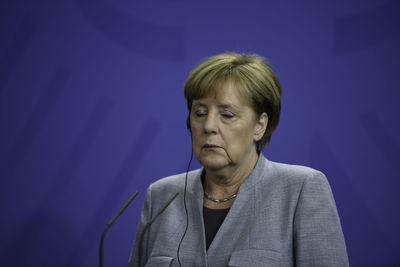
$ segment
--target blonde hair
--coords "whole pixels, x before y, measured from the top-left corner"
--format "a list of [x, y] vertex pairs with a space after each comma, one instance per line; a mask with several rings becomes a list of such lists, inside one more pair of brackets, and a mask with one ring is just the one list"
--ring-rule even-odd
[[255, 112], [260, 116], [264, 111], [268, 116], [268, 123], [267, 128], [263, 136], [257, 144], [257, 152], [261, 151], [270, 141], [272, 133], [278, 125], [280, 116], [282, 88], [280, 83], [266, 59], [256, 54], [239, 54], [231, 52], [228, 52], [208, 58], [190, 72], [190, 74], [184, 85], [184, 95], [187, 101], [189, 113], [187, 125], [190, 131], [190, 113], [193, 100], [199, 99], [209, 94], [211, 90], [217, 90], [212, 86], [219, 82], [223, 82], [229, 80], [233, 81], [239, 85], [238, 88]]

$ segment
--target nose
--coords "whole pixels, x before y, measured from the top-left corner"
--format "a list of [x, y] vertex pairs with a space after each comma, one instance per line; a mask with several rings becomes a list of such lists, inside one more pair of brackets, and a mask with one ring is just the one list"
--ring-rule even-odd
[[218, 132], [218, 120], [217, 116], [216, 116], [212, 114], [208, 114], [205, 120], [204, 125], [204, 132], [210, 134], [214, 134]]

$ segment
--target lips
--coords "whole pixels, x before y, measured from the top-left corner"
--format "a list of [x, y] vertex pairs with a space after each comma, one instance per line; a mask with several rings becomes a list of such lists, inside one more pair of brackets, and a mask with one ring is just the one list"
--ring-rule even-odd
[[203, 145], [203, 148], [222, 148], [220, 146], [212, 144], [207, 144]]

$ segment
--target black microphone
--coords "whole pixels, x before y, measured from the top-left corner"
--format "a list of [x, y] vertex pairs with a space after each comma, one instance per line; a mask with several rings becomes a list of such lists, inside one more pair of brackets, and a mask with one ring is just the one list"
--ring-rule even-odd
[[164, 210], [171, 204], [174, 199], [178, 196], [179, 192], [177, 192], [170, 198], [168, 200], [157, 212], [155, 216], [149, 221], [147, 222], [142, 231], [139, 238], [138, 259], [138, 266], [141, 267], [142, 259], [142, 242], [144, 235], [147, 230], [151, 225]]
[[100, 242], [99, 253], [99, 263], [100, 267], [104, 266], [103, 265], [103, 245], [105, 236], [107, 232], [112, 225], [116, 220], [125, 210], [138, 194], [140, 192], [136, 191], [121, 208], [111, 221], [108, 223], [101, 236]]

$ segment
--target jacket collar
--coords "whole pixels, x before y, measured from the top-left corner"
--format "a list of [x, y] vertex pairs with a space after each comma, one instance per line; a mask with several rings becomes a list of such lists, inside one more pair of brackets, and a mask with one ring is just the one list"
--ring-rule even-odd
[[[242, 184], [239, 189], [239, 193], [244, 192], [253, 188], [257, 184], [262, 181], [265, 174], [267, 168], [270, 162], [261, 152], [255, 167], [252, 172], [249, 176]], [[189, 173], [188, 178], [188, 191], [192, 194], [197, 198], [202, 200], [203, 198], [204, 190], [202, 185], [201, 176], [204, 171], [204, 167], [193, 171]]]

